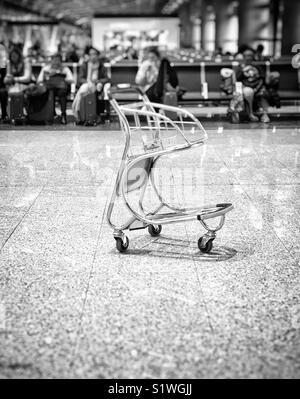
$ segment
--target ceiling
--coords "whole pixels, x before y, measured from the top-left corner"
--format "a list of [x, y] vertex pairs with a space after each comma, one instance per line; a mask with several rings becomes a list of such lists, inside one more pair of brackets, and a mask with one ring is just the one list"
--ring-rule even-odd
[[95, 14], [111, 14], [115, 15], [130, 14], [142, 15], [153, 14], [160, 14], [163, 8], [169, 0], [50, 0], [10, 0], [5, 3], [9, 3], [10, 7], [25, 8], [39, 13], [45, 16], [58, 18], [81, 23], [87, 22]]

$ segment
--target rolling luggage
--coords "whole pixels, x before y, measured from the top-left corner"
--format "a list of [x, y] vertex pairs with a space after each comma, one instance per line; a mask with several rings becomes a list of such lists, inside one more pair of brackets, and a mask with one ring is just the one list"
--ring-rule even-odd
[[88, 126], [96, 125], [98, 121], [97, 110], [97, 100], [96, 93], [91, 93], [93, 94], [88, 94], [82, 98], [80, 105], [79, 115], [80, 117], [80, 122]]
[[[48, 92], [39, 96], [35, 98], [31, 97], [31, 105], [29, 102], [28, 110], [28, 114], [27, 119], [29, 124], [53, 124], [54, 121], [55, 107], [54, 95], [53, 90], [49, 90]], [[36, 107], [36, 104], [33, 103], [37, 101], [41, 101], [40, 102], [41, 107]], [[46, 98], [42, 98], [45, 96], [46, 94]]]
[[100, 115], [101, 121], [102, 123], [106, 122], [110, 122], [110, 102], [107, 100], [103, 100], [101, 96], [97, 98], [97, 114]]
[[[166, 105], [176, 107], [178, 107], [177, 91], [166, 91], [163, 98], [163, 104]], [[165, 110], [165, 115], [169, 118], [173, 120], [176, 120], [177, 116], [177, 112], [169, 111], [170, 110]]]
[[14, 92], [8, 94], [8, 116], [10, 120], [11, 123], [16, 124], [22, 124], [25, 122], [24, 109], [24, 96], [23, 92]]

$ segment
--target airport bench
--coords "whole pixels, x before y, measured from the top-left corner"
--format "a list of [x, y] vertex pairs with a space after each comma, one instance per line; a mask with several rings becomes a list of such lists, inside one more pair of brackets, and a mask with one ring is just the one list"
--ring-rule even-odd
[[[184, 87], [187, 91], [183, 97], [181, 103], [214, 101], [212, 102], [222, 102], [230, 100], [230, 97], [221, 92], [220, 87], [221, 82], [220, 73], [221, 68], [233, 68], [233, 62], [229, 60], [220, 62], [208, 61], [196, 62], [192, 63], [189, 61], [180, 61], [174, 62], [179, 78], [180, 86]], [[280, 74], [280, 81], [279, 94], [282, 101], [291, 100], [300, 100], [300, 71], [292, 67], [291, 60], [284, 59], [270, 62], [257, 62], [256, 64], [262, 68], [266, 73], [268, 69], [271, 71], [278, 71]], [[136, 61], [121, 61], [114, 63], [109, 66], [109, 71], [113, 84], [124, 83], [134, 84], [138, 66]], [[75, 83], [69, 100], [71, 101], [74, 95], [78, 79], [79, 65], [74, 63], [70, 64], [66, 63], [71, 69], [74, 75]], [[43, 64], [33, 64], [33, 74], [37, 76]], [[127, 93], [124, 100], [131, 101], [131, 96]]]

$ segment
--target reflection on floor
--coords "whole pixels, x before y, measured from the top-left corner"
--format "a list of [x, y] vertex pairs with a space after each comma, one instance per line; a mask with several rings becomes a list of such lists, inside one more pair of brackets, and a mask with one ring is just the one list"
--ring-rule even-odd
[[[121, 132], [103, 129], [64, 131], [38, 128], [23, 130], [0, 130], [0, 377], [51, 377], [142, 378], [285, 377], [300, 378], [300, 340], [299, 203], [300, 127], [295, 124], [238, 126], [207, 124], [209, 139], [205, 148], [176, 163], [174, 158], [166, 169], [185, 172], [174, 185], [165, 170], [161, 171], [165, 192], [171, 195], [177, 189], [182, 195], [200, 202], [231, 201], [235, 206], [216, 240], [212, 254], [199, 254], [197, 240], [204, 230], [197, 222], [164, 226], [160, 238], [151, 238], [144, 229], [130, 233], [130, 249], [123, 256], [116, 251], [112, 233], [105, 221], [105, 212], [123, 144]], [[124, 218], [123, 209], [116, 213], [115, 219]]]

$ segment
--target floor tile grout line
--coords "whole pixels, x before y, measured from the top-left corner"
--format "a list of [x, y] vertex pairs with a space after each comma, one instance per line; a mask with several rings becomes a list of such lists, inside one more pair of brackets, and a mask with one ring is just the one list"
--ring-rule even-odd
[[[291, 258], [293, 260], [296, 262], [298, 262], [297, 258], [292, 254], [290, 250], [289, 250], [281, 239], [276, 232], [276, 231], [273, 227], [270, 222], [266, 221], [266, 223], [273, 232], [283, 247]], [[259, 203], [249, 195], [246, 189], [244, 188], [243, 187], [243, 191], [249, 199], [259, 211], [262, 214]], [[276, 160], [277, 162], [285, 167], [285, 169], [290, 171], [292, 174], [292, 175], [296, 177], [296, 174], [289, 170], [289, 168], [280, 161], [277, 158]], [[256, 151], [258, 150], [254, 148], [254, 151], [258, 157], [259, 156], [261, 155]], [[295, 184], [291, 183], [290, 185], [298, 185], [295, 181]]]
[[99, 227], [99, 231], [97, 237], [95, 248], [93, 256], [89, 274], [84, 296], [81, 312], [79, 318], [79, 323], [78, 325], [76, 341], [72, 352], [70, 364], [69, 365], [71, 369], [74, 366], [78, 350], [78, 346], [80, 338], [80, 334], [82, 329], [82, 324], [84, 312], [88, 295], [90, 284], [90, 283], [93, 273], [95, 261], [98, 250], [99, 244], [100, 243], [103, 230], [103, 226], [106, 213], [107, 206], [109, 199], [109, 197], [107, 197], [106, 201], [102, 215], [101, 221]]
[[[272, 225], [267, 221], [265, 222], [277, 238], [283, 247], [291, 258], [293, 260], [296, 262], [298, 261], [291, 252], [286, 246], [277, 234]], [[244, 186], [246, 187], [250, 185], [242, 185], [238, 183], [236, 185], [240, 187], [241, 187], [243, 193], [245, 194], [248, 199], [259, 212], [262, 216], [262, 212], [260, 208], [259, 209], [259, 204], [249, 195], [245, 188], [242, 188]], [[232, 171], [228, 166], [225, 161], [223, 161], [230, 174], [235, 178], [235, 176]], [[268, 186], [270, 185], [268, 184], [263, 184]], [[289, 184], [293, 186], [296, 184]], [[257, 184], [255, 184], [253, 185], [257, 186]], [[276, 184], [275, 184], [273, 185], [278, 185]]]
[[19, 221], [12, 230], [8, 236], [5, 240], [0, 249], [0, 254], [6, 245], [17, 229], [22, 223], [40, 196], [43, 190], [43, 187], [41, 190], [33, 201], [27, 209]]
[[[189, 235], [185, 224], [184, 225], [185, 233], [189, 244], [188, 246], [192, 259], [193, 265], [197, 280], [199, 289], [202, 296], [202, 302], [204, 306], [206, 314], [208, 324], [214, 336], [214, 329], [212, 324], [211, 321], [209, 313], [202, 286], [198, 273], [198, 269], [195, 262], [194, 255], [191, 251], [190, 245], [191, 243]], [[172, 168], [171, 169], [171, 176], [173, 180], [173, 182], [175, 181]], [[177, 202], [180, 203], [178, 195], [178, 193], [175, 189], [177, 200]]]
[[[53, 175], [54, 173], [54, 171], [52, 171], [48, 177], [46, 181], [42, 187], [40, 191], [29, 207], [27, 209], [20, 220], [17, 224], [13, 229], [0, 248], [0, 255], [1, 253], [8, 242], [18, 228], [23, 222], [26, 217], [32, 208], [35, 204], [38, 199], [39, 198], [46, 187], [49, 181]], [[66, 155], [68, 155], [71, 150], [72, 146], [70, 145], [68, 150], [66, 151]], [[61, 159], [59, 163], [58, 167], [62, 164], [63, 160], [65, 154], [64, 154]], [[1, 189], [1, 185], [0, 187]]]
[[[276, 232], [276, 231], [271, 224], [271, 223], [266, 220], [265, 222], [274, 234], [286, 251], [291, 258], [296, 262], [298, 262], [298, 260], [291, 252], [286, 246], [282, 240], [278, 235]], [[253, 198], [246, 192], [248, 191], [243, 190], [243, 191], [249, 199], [259, 211], [262, 215], [262, 212], [259, 207], [259, 203], [256, 202], [258, 201], [253, 200]]]
[[291, 172], [295, 177], [298, 177], [296, 173], [292, 170], [284, 163], [281, 161], [277, 159], [277, 162], [283, 166], [284, 166], [284, 168]]
[[[40, 194], [41, 193], [39, 193], [27, 210], [23, 215], [19, 221], [12, 230], [8, 236], [4, 241], [0, 248], [0, 254], [6, 245], [9, 240], [12, 236], [16, 230], [20, 225], [26, 216], [31, 207], [35, 202]], [[23, 148], [20, 145], [19, 149], [17, 145], [16, 149], [17, 149], [14, 153], [12, 157], [12, 159], [21, 152]], [[28, 137], [26, 141], [25, 139], [26, 146], [31, 141]], [[10, 187], [6, 185], [2, 186], [0, 183], [0, 189]], [[9, 137], [9, 132], [7, 130], [7, 141]], [[8, 146], [10, 145], [8, 144], [7, 144]]]
[[[289, 169], [289, 167], [282, 162], [276, 158], [276, 157], [275, 155], [275, 159], [277, 163], [285, 167], [283, 168], [287, 170], [294, 176], [297, 177], [297, 176], [294, 172]], [[261, 157], [261, 154], [257, 151], [258, 150], [254, 148], [254, 153], [259, 157]], [[296, 182], [294, 183], [289, 183], [292, 184], [290, 185], [297, 184]]]
[[185, 225], [184, 227], [187, 239], [189, 243], [189, 245], [188, 246], [192, 261], [198, 284], [199, 289], [202, 296], [202, 302], [204, 306], [206, 313], [207, 321], [213, 335], [215, 336], [215, 332], [211, 320], [207, 304], [205, 298], [202, 286], [198, 272], [198, 268], [194, 258], [194, 254], [192, 253], [190, 245], [191, 243], [191, 241]]

